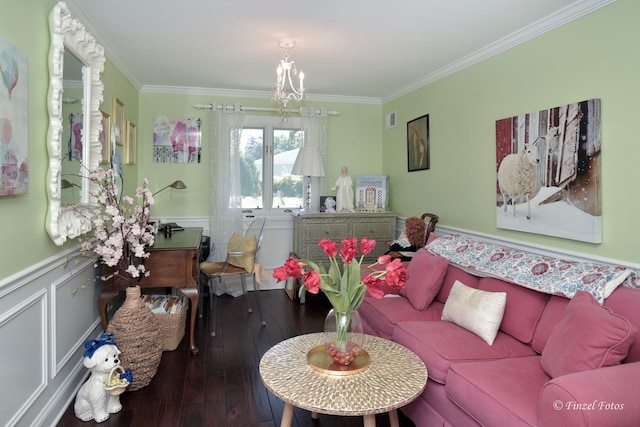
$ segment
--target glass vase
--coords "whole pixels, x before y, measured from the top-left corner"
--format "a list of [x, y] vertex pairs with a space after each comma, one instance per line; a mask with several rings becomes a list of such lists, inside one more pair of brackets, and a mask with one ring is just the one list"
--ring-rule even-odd
[[334, 363], [347, 366], [351, 364], [359, 354], [363, 343], [363, 327], [360, 315], [357, 311], [340, 312], [331, 308], [325, 320], [324, 335], [324, 339], [327, 352], [332, 359]]

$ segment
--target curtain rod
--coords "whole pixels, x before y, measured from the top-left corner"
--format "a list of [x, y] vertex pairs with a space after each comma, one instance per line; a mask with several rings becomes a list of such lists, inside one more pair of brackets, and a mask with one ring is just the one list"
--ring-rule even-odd
[[[277, 112], [285, 114], [300, 114], [300, 108], [282, 110], [277, 108], [271, 107], [253, 107], [241, 105], [238, 105], [241, 111], [252, 111], [273, 112]], [[197, 109], [211, 110], [215, 108], [217, 110], [221, 110], [234, 111], [236, 107], [235, 105], [219, 104], [194, 104], [193, 107]], [[338, 111], [334, 110], [325, 110], [328, 116], [336, 116], [342, 114]], [[323, 109], [317, 109], [313, 111], [317, 114], [321, 114]]]

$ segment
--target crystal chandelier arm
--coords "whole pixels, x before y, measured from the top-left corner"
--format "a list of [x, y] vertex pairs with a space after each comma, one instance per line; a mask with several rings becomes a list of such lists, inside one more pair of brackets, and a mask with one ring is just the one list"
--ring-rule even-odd
[[285, 49], [284, 59], [281, 60], [276, 70], [277, 78], [275, 87], [272, 93], [272, 98], [281, 103], [286, 107], [288, 100], [292, 100], [301, 101], [304, 96], [304, 73], [300, 70], [299, 77], [299, 89], [294, 86], [292, 74], [295, 76], [299, 74], [296, 66], [295, 61], [289, 61], [288, 48], [295, 46], [295, 41], [288, 39], [282, 39], [279, 45]]

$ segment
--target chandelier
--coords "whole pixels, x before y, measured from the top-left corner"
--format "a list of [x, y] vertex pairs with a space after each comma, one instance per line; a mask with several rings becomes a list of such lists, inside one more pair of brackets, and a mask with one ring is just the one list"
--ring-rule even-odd
[[[272, 100], [278, 102], [282, 108], [286, 108], [289, 100], [300, 101], [305, 97], [305, 91], [303, 83], [304, 79], [304, 74], [301, 70], [299, 74], [294, 61], [289, 61], [289, 56], [288, 49], [295, 47], [295, 40], [290, 38], [283, 38], [278, 41], [281, 48], [285, 49], [284, 59], [281, 60], [276, 70], [277, 76], [277, 82], [272, 91]], [[293, 78], [298, 74], [299, 86], [297, 89], [294, 85]]]

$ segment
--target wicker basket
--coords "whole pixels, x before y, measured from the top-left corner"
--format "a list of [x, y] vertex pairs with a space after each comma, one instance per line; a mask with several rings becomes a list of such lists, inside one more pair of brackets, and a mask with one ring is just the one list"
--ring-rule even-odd
[[111, 395], [116, 396], [122, 394], [129, 385], [129, 381], [126, 379], [120, 379], [120, 375], [124, 373], [124, 370], [120, 364], [112, 369], [106, 383], [104, 387]]
[[162, 351], [173, 351], [178, 347], [184, 336], [186, 324], [186, 317], [188, 309], [188, 302], [185, 302], [181, 310], [177, 313], [172, 314], [166, 313], [153, 313], [160, 335], [160, 340]]

